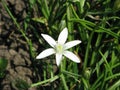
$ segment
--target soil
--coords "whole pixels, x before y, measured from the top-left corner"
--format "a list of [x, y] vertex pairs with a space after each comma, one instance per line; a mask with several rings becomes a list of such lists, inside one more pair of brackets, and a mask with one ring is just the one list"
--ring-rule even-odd
[[[0, 90], [18, 90], [14, 85], [17, 79], [20, 79], [25, 81], [30, 84], [33, 83], [34, 72], [32, 70], [30, 58], [28, 47], [28, 46], [24, 39], [20, 39], [23, 38], [19, 32], [16, 28], [12, 20], [8, 14], [3, 6], [3, 5], [0, 0], [0, 58], [4, 58], [8, 60], [8, 65], [6, 69], [4, 78], [0, 78]], [[4, 0], [6, 1], [9, 8], [15, 16], [17, 16], [19, 23], [22, 24], [22, 20], [26, 15], [26, 8], [25, 1], [27, 0]], [[28, 90], [36, 90], [36, 88], [31, 88]], [[37, 46], [33, 47], [36, 48], [37, 48]]]

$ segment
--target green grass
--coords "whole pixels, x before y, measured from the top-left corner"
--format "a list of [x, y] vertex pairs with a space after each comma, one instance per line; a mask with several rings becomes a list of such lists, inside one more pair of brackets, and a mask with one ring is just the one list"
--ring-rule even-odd
[[[28, 9], [27, 15], [23, 22], [24, 26], [21, 26], [18, 21], [17, 23], [17, 18], [13, 15], [9, 8], [4, 1], [5, 0], [2, 0], [4, 7], [10, 16], [13, 21], [14, 24], [27, 43], [29, 47], [30, 54], [32, 63], [31, 67], [34, 68], [36, 81], [29, 87], [38, 87], [38, 90], [41, 88], [46, 89], [48, 86], [50, 90], [107, 90], [119, 90], [120, 88], [120, 21], [120, 3], [115, 3], [119, 1], [119, 0], [114, 1], [108, 0], [98, 0], [94, 1], [88, 0], [31, 0], [27, 1]], [[81, 63], [77, 64], [68, 60], [65, 58], [64, 62], [62, 62], [63, 66], [61, 67], [57, 67], [58, 71], [56, 72], [53, 71], [54, 67], [53, 63], [54, 61], [54, 57], [49, 57], [48, 56], [47, 61], [43, 60], [36, 60], [35, 57], [43, 50], [40, 49], [45, 49], [50, 46], [45, 44], [47, 43], [42, 39], [41, 34], [41, 33], [45, 33], [51, 35], [56, 41], [59, 34], [64, 27], [68, 27], [69, 33], [68, 41], [78, 39], [82, 41], [82, 43], [74, 48], [73, 47], [72, 51], [77, 53], [77, 54], [81, 59]], [[34, 50], [33, 44], [37, 44], [40, 48], [39, 49], [40, 51]], [[29, 35], [27, 33], [28, 29], [31, 30], [32, 34], [32, 38], [29, 38]], [[41, 81], [39, 77], [43, 78]], [[49, 60], [51, 62], [46, 62]], [[40, 70], [41, 67], [41, 72]]]

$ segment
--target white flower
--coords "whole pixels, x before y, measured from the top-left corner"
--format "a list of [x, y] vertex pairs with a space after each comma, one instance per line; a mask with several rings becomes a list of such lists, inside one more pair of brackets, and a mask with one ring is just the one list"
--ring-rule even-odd
[[52, 48], [49, 48], [40, 53], [36, 58], [36, 59], [40, 59], [44, 58], [53, 54], [55, 54], [56, 58], [56, 62], [57, 66], [59, 66], [62, 59], [63, 55], [75, 62], [78, 63], [80, 63], [80, 59], [73, 53], [67, 50], [68, 49], [74, 46], [76, 46], [76, 45], [81, 43], [81, 41], [80, 40], [76, 40], [65, 43], [67, 39], [68, 35], [68, 31], [67, 28], [64, 28], [62, 32], [60, 34], [58, 38], [58, 41], [56, 41], [50, 36], [45, 34], [41, 34], [42, 36], [48, 43]]

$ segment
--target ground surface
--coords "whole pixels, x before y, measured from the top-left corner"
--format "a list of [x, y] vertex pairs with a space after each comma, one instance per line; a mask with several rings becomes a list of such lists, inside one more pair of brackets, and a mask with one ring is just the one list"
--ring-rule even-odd
[[[0, 0], [0, 58], [6, 58], [8, 61], [8, 65], [6, 71], [6, 75], [5, 77], [0, 79], [0, 90], [17, 90], [15, 86], [14, 85], [16, 79], [22, 79], [29, 83], [33, 83], [32, 82], [33, 75], [32, 68], [30, 68], [31, 62], [30, 63], [30, 58], [28, 50], [28, 46], [21, 38], [21, 34], [19, 34], [19, 31], [17, 31], [16, 27], [15, 27], [13, 22], [10, 17], [5, 10]], [[22, 25], [22, 19], [25, 17], [26, 13], [25, 6], [26, 8], [25, 1], [27, 0], [6, 0], [11, 10], [18, 19], [19, 17], [19, 21]], [[35, 88], [33, 88], [30, 90], [35, 90]]]

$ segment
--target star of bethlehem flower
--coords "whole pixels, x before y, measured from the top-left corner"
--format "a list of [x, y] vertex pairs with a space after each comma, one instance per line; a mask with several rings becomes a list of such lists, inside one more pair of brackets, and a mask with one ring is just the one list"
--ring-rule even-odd
[[69, 51], [68, 50], [68, 49], [77, 45], [81, 43], [81, 41], [80, 40], [76, 40], [65, 43], [67, 39], [68, 35], [68, 29], [66, 28], [64, 28], [62, 32], [60, 34], [57, 41], [56, 41], [50, 36], [46, 34], [41, 34], [42, 36], [48, 43], [52, 48], [49, 48], [41, 52], [36, 58], [36, 59], [40, 59], [44, 58], [53, 54], [55, 54], [56, 59], [56, 63], [58, 67], [59, 66], [62, 59], [63, 55], [70, 59], [71, 60], [77, 63], [80, 63], [80, 59], [73, 53]]

